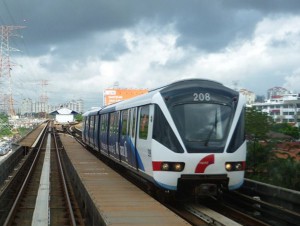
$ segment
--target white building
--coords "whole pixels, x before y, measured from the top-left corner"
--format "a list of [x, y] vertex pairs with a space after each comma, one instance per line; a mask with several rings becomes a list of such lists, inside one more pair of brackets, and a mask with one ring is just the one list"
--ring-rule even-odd
[[59, 123], [69, 123], [74, 122], [74, 115], [78, 114], [78, 113], [67, 108], [63, 108], [59, 109], [55, 111], [50, 113], [51, 115], [55, 115], [55, 121]]
[[300, 123], [300, 99], [298, 94], [289, 94], [285, 93], [285, 94], [271, 96], [271, 99], [270, 99], [263, 103], [254, 103], [252, 106], [256, 108], [258, 110], [266, 113], [273, 118], [275, 122], [282, 123], [294, 123], [298, 126], [299, 121]]
[[254, 104], [256, 97], [255, 93], [246, 89], [240, 89], [240, 91], [239, 92], [245, 96], [247, 105], [249, 105]]

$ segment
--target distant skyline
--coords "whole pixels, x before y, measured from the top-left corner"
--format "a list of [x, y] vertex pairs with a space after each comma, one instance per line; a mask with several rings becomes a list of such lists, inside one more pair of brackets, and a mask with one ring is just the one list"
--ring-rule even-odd
[[218, 81], [231, 88], [237, 83], [238, 88], [245, 88], [259, 95], [266, 95], [269, 88], [280, 86], [297, 93], [300, 93], [300, 1], [296, 0], [211, 0], [177, 0], [154, 0], [150, 1], [128, 0], [117, 1], [91, 0], [87, 3], [81, 0], [65, 1], [34, 1], [0, 0], [0, 25], [18, 25], [26, 27], [16, 31], [17, 37], [11, 37], [10, 46], [21, 51], [11, 53], [11, 59], [14, 64], [11, 71], [14, 97], [19, 104], [22, 98], [30, 98], [36, 101], [43, 92], [40, 82], [45, 79], [48, 83], [45, 89], [51, 105], [74, 99], [84, 99], [87, 109], [93, 106], [100, 106], [103, 100], [102, 93], [104, 89], [111, 87], [118, 81], [120, 87], [150, 89], [184, 78], [205, 78]]

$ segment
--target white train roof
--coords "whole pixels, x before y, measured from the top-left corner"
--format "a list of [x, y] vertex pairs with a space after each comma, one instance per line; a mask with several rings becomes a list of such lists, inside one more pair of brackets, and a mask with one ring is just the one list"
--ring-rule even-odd
[[123, 109], [144, 105], [151, 103], [154, 96], [162, 90], [167, 88], [170, 87], [186, 83], [190, 83], [194, 81], [197, 82], [202, 82], [200, 81], [206, 82], [210, 82], [214, 83], [219, 86], [223, 86], [223, 84], [213, 80], [205, 79], [189, 78], [191, 79], [185, 79], [177, 81], [174, 82], [167, 85], [150, 90], [148, 93], [144, 94], [125, 100], [109, 105], [105, 106], [101, 109], [101, 112], [104, 113], [113, 111]]
[[99, 107], [95, 107], [86, 112], [81, 116], [85, 116], [84, 117], [91, 115], [95, 115], [99, 113], [98, 112], [103, 108]]

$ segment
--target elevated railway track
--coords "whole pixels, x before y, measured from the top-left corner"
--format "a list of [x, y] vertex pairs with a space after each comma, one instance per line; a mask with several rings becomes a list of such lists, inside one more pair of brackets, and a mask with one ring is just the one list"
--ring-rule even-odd
[[[148, 188], [129, 174], [124, 174], [124, 168], [115, 167], [107, 160], [93, 152], [86, 151], [84, 145], [79, 143], [81, 131], [74, 127], [57, 130], [52, 124], [44, 124], [35, 135], [36, 139], [30, 138], [21, 141], [23, 146], [13, 153], [20, 152], [19, 157], [14, 157], [15, 160], [7, 159], [13, 167], [5, 180], [1, 179], [0, 194], [0, 225], [32, 225], [34, 221], [42, 221], [39, 217], [47, 212], [47, 220], [52, 225], [110, 225], [127, 223], [133, 225], [153, 224], [159, 225], [158, 221], [165, 223], [163, 225], [290, 225], [297, 225], [300, 221], [298, 209], [292, 201], [287, 201], [287, 206], [292, 205], [292, 210], [266, 200], [262, 195], [258, 200], [258, 194], [249, 192], [249, 188], [236, 192], [225, 193], [223, 200], [204, 199], [192, 200], [188, 199], [177, 202], [163, 202], [158, 194], [146, 195]], [[49, 210], [42, 210], [45, 200], [49, 195]], [[127, 179], [117, 177], [110, 167]], [[49, 178], [47, 183], [41, 182], [48, 174]], [[144, 194], [140, 193], [139, 189], [144, 189]], [[39, 197], [46, 189], [50, 190]], [[44, 169], [48, 163], [51, 167]], [[41, 213], [35, 212], [37, 208]], [[110, 184], [106, 188], [105, 184]]]
[[47, 225], [84, 225], [79, 209], [77, 207], [75, 196], [69, 197], [72, 192], [67, 184], [60, 158], [60, 156], [52, 125], [48, 123], [39, 135], [34, 147], [24, 158], [22, 166], [17, 169], [17, 173], [11, 176], [11, 180], [6, 185], [1, 194], [1, 202], [7, 211], [1, 211], [1, 225], [38, 225], [42, 224]]

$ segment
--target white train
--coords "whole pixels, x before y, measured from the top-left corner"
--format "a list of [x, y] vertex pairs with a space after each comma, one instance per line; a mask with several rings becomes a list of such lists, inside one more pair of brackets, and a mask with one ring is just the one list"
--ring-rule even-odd
[[197, 195], [218, 195], [220, 191], [227, 189], [231, 190], [239, 188], [243, 184], [246, 155], [246, 145], [244, 127], [244, 110], [245, 100], [243, 96], [237, 92], [228, 88], [217, 82], [200, 79], [189, 79], [176, 82], [149, 92], [143, 95], [98, 109], [84, 113], [83, 136], [83, 141], [98, 152], [127, 167], [134, 172], [164, 190], [170, 192], [187, 192]]

